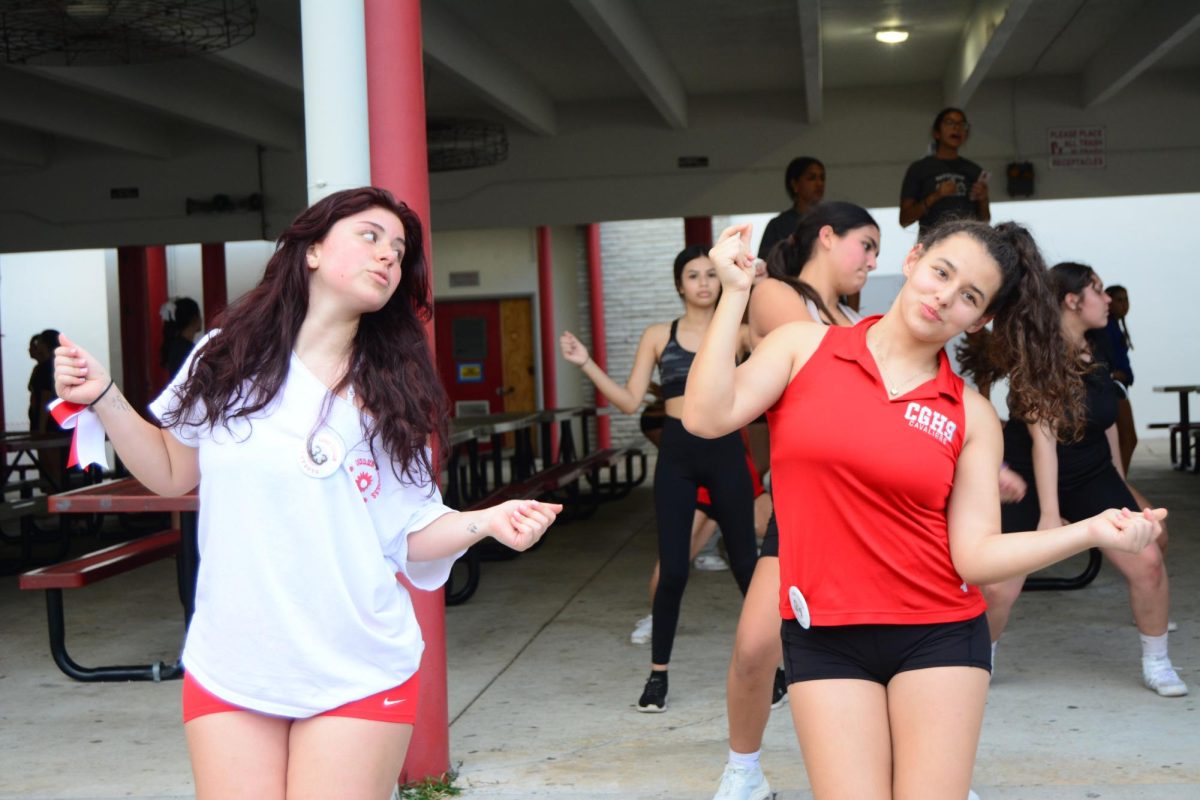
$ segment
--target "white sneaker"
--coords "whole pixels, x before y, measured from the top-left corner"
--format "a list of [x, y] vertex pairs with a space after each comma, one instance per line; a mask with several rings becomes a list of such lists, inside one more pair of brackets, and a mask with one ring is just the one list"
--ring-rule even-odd
[[729, 569], [729, 564], [719, 555], [714, 553], [712, 554], [702, 554], [696, 557], [693, 562], [693, 566], [698, 570], [703, 571], [719, 571]]
[[653, 619], [652, 614], [644, 617], [637, 622], [630, 636], [631, 643], [637, 645], [646, 644], [651, 640]]
[[1168, 657], [1143, 657], [1143, 683], [1149, 689], [1164, 697], [1177, 697], [1187, 695], [1188, 689], [1185, 683], [1179, 678]]
[[760, 766], [749, 768], [727, 764], [718, 789], [712, 800], [768, 800], [771, 796], [771, 790]]
[[979, 795], [972, 790], [970, 790], [968, 795], [967, 800], [980, 800]]

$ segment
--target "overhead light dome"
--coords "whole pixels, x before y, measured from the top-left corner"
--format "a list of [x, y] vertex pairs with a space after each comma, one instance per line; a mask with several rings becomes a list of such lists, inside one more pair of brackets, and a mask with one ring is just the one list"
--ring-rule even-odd
[[909, 37], [909, 30], [897, 27], [884, 28], [876, 29], [875, 34], [876, 40], [882, 43], [889, 44], [897, 44], [905, 42]]

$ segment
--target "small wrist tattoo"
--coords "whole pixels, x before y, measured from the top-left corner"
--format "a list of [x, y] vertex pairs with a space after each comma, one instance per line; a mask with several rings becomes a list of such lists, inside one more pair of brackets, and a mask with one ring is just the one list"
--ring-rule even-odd
[[478, 534], [479, 530], [478, 525], [473, 522], [468, 525], [468, 531], [473, 534]]

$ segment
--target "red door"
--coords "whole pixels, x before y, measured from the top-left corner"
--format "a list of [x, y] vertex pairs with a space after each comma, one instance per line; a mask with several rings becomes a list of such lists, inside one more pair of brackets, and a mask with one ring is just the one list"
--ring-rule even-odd
[[499, 301], [440, 301], [436, 303], [435, 322], [438, 370], [450, 398], [452, 416], [471, 416], [502, 412], [504, 408], [503, 340], [501, 336]]

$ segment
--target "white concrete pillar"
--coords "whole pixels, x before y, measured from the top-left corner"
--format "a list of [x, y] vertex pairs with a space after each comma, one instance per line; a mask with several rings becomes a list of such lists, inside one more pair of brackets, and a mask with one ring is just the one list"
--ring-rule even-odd
[[364, 11], [361, 0], [301, 0], [307, 182], [309, 204], [337, 191], [371, 184], [370, 164]]

